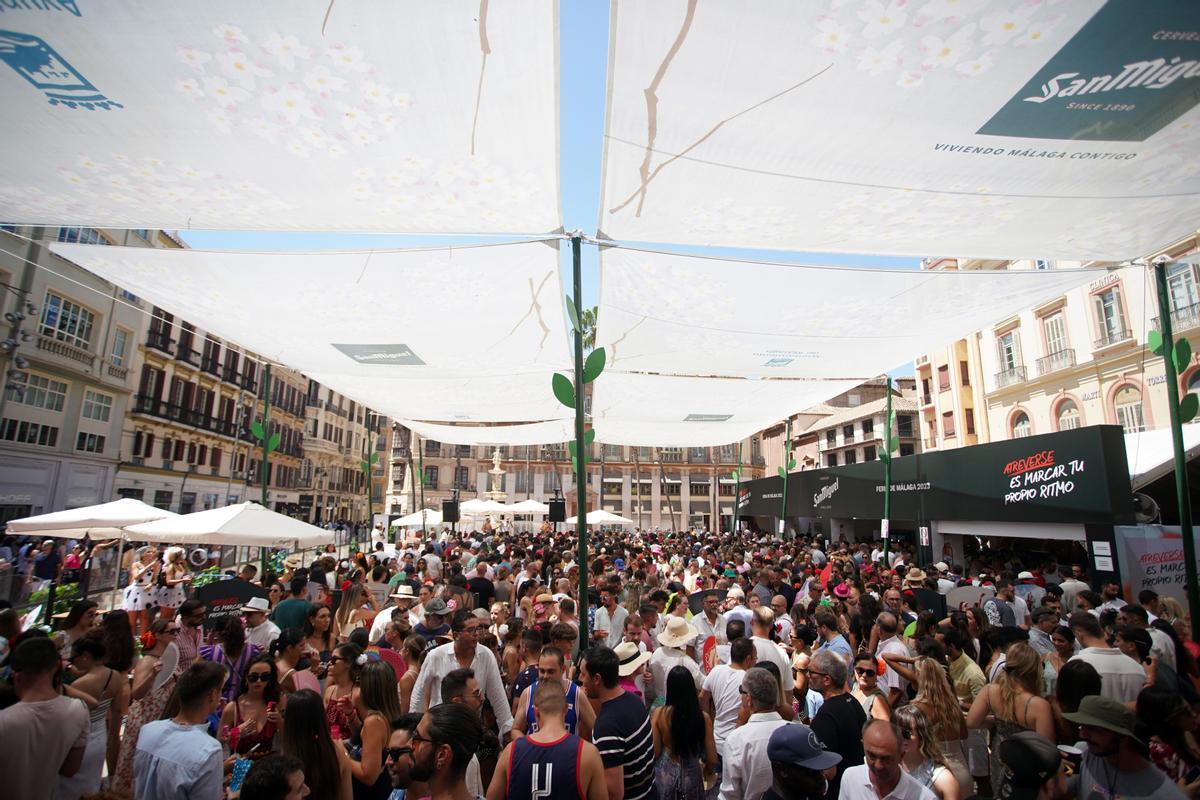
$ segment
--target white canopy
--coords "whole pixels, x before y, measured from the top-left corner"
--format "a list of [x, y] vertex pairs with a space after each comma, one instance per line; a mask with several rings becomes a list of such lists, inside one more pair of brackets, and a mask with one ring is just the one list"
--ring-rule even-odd
[[593, 420], [600, 442], [644, 446], [708, 446], [737, 441], [933, 349], [1105, 274], [1097, 269], [1027, 270], [930, 270], [864, 269], [747, 262], [607, 247], [601, 254], [602, 274], [597, 342], [607, 350], [608, 366], [594, 384]]
[[[1170, 427], [1125, 434], [1125, 442], [1131, 486], [1135, 491], [1164, 476], [1172, 473], [1174, 469], [1174, 453]], [[1188, 460], [1200, 455], [1200, 423], [1183, 425], [1184, 449]]]
[[653, 375], [606, 370], [594, 383], [593, 419], [597, 440], [604, 443], [648, 447], [662, 446], [695, 447], [725, 444], [742, 440], [792, 414], [857, 386], [861, 380], [711, 378]]
[[[598, 509], [587, 513], [586, 520], [586, 525], [624, 524], [633, 524], [632, 520], [625, 518], [602, 509]], [[566, 524], [577, 524], [578, 520], [578, 516], [574, 516], [566, 519]]]
[[301, 549], [329, 544], [334, 541], [333, 533], [305, 522], [268, 509], [255, 502], [245, 502], [127, 527], [128, 539], [179, 544], [234, 545]]
[[70, 2], [5, 4], [3, 92], [5, 111], [0, 218], [10, 223], [123, 228], [480, 232], [542, 233], [560, 227], [557, 181], [557, 5], [533, 0], [397, 3], [390, 0], [296, 0], [282, 5], [234, 0], [165, 4], [114, 0], [98, 5]]
[[460, 510], [463, 514], [478, 515], [484, 515], [494, 513], [511, 513], [511, 507], [490, 499], [473, 498], [460, 503]]
[[1059, 296], [1070, 289], [1107, 274], [1100, 269], [946, 270], [864, 269], [750, 262], [609, 248], [601, 253], [602, 277], [597, 342], [606, 347], [609, 369], [690, 375], [787, 378], [863, 378], [875, 376], [1001, 319]]
[[1144, 256], [1195, 231], [1200, 149], [1195, 91], [1200, 40], [1157, 32], [1198, 30], [1200, 9], [1195, 3], [1029, 2], [1025, 0], [807, 3], [771, 0], [750, 4], [669, 0], [653, 2], [613, 2], [609, 65], [610, 74], [600, 229], [616, 240], [726, 245], [823, 252], [968, 255], [1001, 258], [1121, 259]]
[[[549, 390], [552, 372], [569, 369], [570, 361], [556, 244], [536, 241], [495, 246], [418, 250], [306, 253], [247, 253], [55, 244], [56, 253], [204, 329], [304, 373], [388, 416], [425, 419], [505, 421], [542, 420], [561, 415], [562, 409]], [[380, 313], [380, 301], [395, 300], [402, 289], [404, 312]]]
[[436, 526], [442, 523], [442, 515], [440, 510], [434, 509], [424, 509], [398, 518], [391, 521], [390, 527]]
[[509, 505], [509, 511], [515, 514], [521, 514], [542, 515], [550, 513], [548, 505], [531, 499], [529, 499]]
[[124, 498], [111, 502], [90, 506], [59, 511], [9, 521], [6, 526], [9, 534], [62, 538], [81, 538], [88, 534], [92, 539], [120, 537], [127, 526], [179, 516], [173, 512], [157, 508], [132, 498]]
[[422, 437], [446, 444], [479, 445], [536, 445], [562, 443], [574, 438], [574, 419], [562, 419], [522, 424], [501, 425], [451, 425], [399, 419], [397, 421]]

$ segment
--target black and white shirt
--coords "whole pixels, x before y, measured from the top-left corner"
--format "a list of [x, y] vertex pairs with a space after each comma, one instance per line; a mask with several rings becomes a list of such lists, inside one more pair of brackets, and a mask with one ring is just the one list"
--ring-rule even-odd
[[624, 775], [624, 796], [626, 800], [657, 800], [654, 782], [654, 755], [650, 720], [643, 702], [633, 694], [627, 692], [604, 703], [598, 713], [593, 730], [593, 742], [598, 749], [605, 769], [622, 766]]

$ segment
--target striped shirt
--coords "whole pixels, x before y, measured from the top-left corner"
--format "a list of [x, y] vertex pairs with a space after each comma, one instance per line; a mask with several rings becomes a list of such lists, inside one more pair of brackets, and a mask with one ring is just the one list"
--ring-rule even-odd
[[593, 731], [593, 741], [599, 751], [605, 769], [623, 767], [625, 800], [657, 800], [654, 782], [654, 756], [650, 721], [644, 703], [632, 693], [626, 692], [604, 703], [598, 712]]

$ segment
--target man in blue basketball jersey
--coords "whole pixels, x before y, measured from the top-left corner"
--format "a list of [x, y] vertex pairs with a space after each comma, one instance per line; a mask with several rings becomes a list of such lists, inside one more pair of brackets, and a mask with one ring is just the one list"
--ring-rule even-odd
[[487, 792], [487, 800], [529, 799], [548, 800], [605, 800], [607, 795], [602, 762], [597, 747], [566, 731], [564, 722], [567, 706], [566, 697], [561, 680], [541, 680], [533, 690], [533, 705], [537, 731], [512, 741], [499, 756], [493, 778]]
[[564, 721], [566, 731], [589, 741], [595, 718], [595, 711], [578, 685], [564, 680], [565, 654], [558, 648], [551, 645], [543, 648], [538, 661], [538, 680], [523, 691], [515, 705], [516, 710], [511, 737], [515, 739], [537, 730], [534, 699], [536, 688], [542, 681], [561, 682], [566, 694], [566, 707]]

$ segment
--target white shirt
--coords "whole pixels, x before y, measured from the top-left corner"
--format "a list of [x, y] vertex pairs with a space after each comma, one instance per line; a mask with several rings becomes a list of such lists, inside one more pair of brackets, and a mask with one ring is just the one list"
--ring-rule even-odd
[[778, 666], [785, 694], [790, 696], [795, 684], [790, 661], [783, 649], [776, 643], [758, 636], [753, 636], [752, 639], [755, 645], [757, 653], [757, 661], [771, 661]]
[[1160, 662], [1165, 663], [1174, 670], [1176, 665], [1176, 651], [1174, 643], [1168, 634], [1155, 627], [1149, 627], [1147, 630], [1152, 640], [1151, 655], [1158, 658]]
[[788, 724], [776, 711], [751, 714], [746, 724], [733, 730], [726, 739], [723, 761], [723, 772], [719, 796], [721, 800], [757, 800], [773, 783], [772, 767], [767, 754], [767, 748], [771, 734], [775, 729]]
[[[421, 668], [420, 674], [414, 686], [410, 706], [411, 710], [423, 712], [427, 696], [429, 707], [441, 703], [441, 680], [449, 673], [460, 666], [454, 652], [454, 642], [436, 647], [429, 651]], [[490, 701], [499, 726], [499, 733], [501, 737], [511, 729], [513, 720], [510, 703], [504, 689], [495, 655], [487, 647], [477, 646], [471, 665], [482, 693]]]
[[1144, 668], [1136, 661], [1115, 648], [1097, 647], [1086, 647], [1069, 660], [1082, 660], [1092, 665], [1099, 674], [1102, 680], [1101, 695], [1122, 703], [1135, 701], [1145, 682], [1146, 676]]
[[653, 680], [656, 697], [666, 697], [666, 683], [668, 674], [675, 666], [682, 666], [688, 669], [692, 676], [698, 692], [701, 687], [704, 677], [696, 661], [687, 655], [683, 650], [660, 646], [653, 653], [649, 661], [649, 668]]
[[268, 619], [256, 627], [248, 627], [245, 629], [246, 641], [251, 644], [258, 646], [262, 653], [267, 653], [271, 645], [278, 637], [280, 633], [280, 628]]
[[614, 648], [622, 642], [624, 622], [628, 616], [628, 612], [623, 606], [615, 605], [611, 614], [608, 609], [602, 606], [597, 609], [594, 619], [594, 630], [598, 631], [607, 630], [606, 646]]
[[736, 669], [726, 664], [720, 664], [705, 677], [702, 688], [711, 695], [714, 709], [713, 732], [717, 751], [724, 759], [724, 744], [729, 734], [736, 729], [741, 706], [740, 689], [745, 673], [744, 669]]
[[[879, 676], [878, 684], [886, 691], [897, 688], [903, 694], [907, 687], [908, 682], [894, 669], [889, 669]], [[908, 649], [898, 637], [893, 636], [879, 642], [875, 654], [877, 660], [885, 653], [892, 653], [905, 656], [909, 655]]]
[[1028, 626], [1029, 618], [1029, 607], [1025, 600], [1020, 596], [1014, 594], [1014, 599], [1008, 603], [1013, 609], [1017, 626], [1022, 627]]
[[939, 594], [945, 595], [957, 587], [957, 583], [954, 581], [947, 578], [938, 578], [937, 583], [938, 587], [937, 590]]
[[703, 645], [709, 636], [715, 636], [718, 645], [727, 644], [726, 625], [724, 616], [718, 614], [715, 622], [710, 622], [706, 614], [702, 613], [692, 618], [691, 623], [699, 632], [695, 644], [697, 661], [701, 658]]
[[923, 786], [901, 769], [900, 779], [892, 791], [881, 798], [870, 781], [870, 775], [867, 765], [863, 764], [848, 768], [842, 775], [839, 800], [937, 800], [937, 795]]

